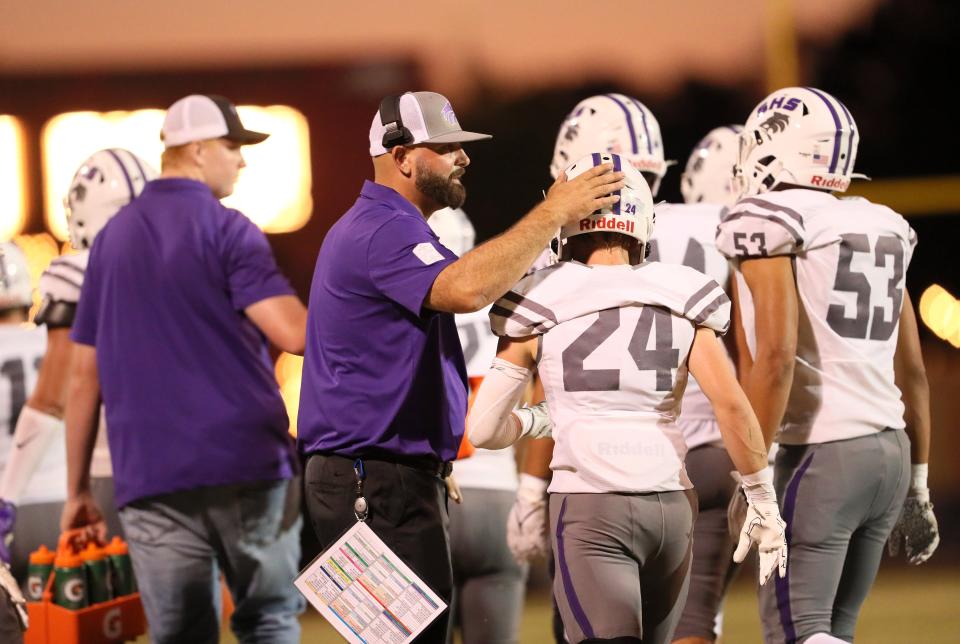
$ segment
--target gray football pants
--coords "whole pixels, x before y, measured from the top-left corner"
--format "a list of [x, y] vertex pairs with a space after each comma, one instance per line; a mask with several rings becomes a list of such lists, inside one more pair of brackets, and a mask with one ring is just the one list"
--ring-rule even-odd
[[797, 446], [780, 445], [775, 462], [775, 485], [782, 515], [787, 524], [789, 558], [786, 578], [774, 578], [759, 590], [764, 636], [766, 643], [795, 643], [821, 632], [852, 642], [857, 616], [877, 573], [886, 541], [901, 511], [910, 481], [909, 440], [903, 430], [889, 430], [849, 440]]
[[692, 534], [697, 512], [697, 498], [693, 490], [658, 493], [634, 494], [550, 494], [551, 538], [556, 568], [553, 589], [569, 643], [577, 644], [585, 640], [634, 637], [646, 644], [669, 643], [679, 619], [687, 595], [692, 554]]
[[[464, 504], [449, 503], [450, 527], [450, 544], [454, 586], [451, 604], [451, 619], [460, 628], [464, 644], [513, 644], [518, 642], [526, 585], [527, 565], [520, 566], [514, 559], [506, 543], [506, 523], [508, 514], [516, 498], [516, 493], [511, 491], [473, 488], [463, 488]], [[447, 642], [453, 642], [453, 629], [449, 630]]]
[[698, 514], [694, 528], [693, 558], [690, 579], [690, 589], [674, 638], [696, 637], [714, 641], [717, 636], [717, 619], [727, 590], [738, 569], [732, 558], [737, 541], [730, 535], [727, 518], [727, 508], [732, 496], [737, 489], [737, 483], [730, 474], [735, 468], [726, 449], [708, 444], [696, 447], [688, 452], [685, 459], [685, 466], [698, 497]]

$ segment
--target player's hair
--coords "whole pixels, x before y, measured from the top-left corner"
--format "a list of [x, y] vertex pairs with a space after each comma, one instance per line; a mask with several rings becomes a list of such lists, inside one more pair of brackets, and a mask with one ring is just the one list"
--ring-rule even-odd
[[632, 255], [638, 248], [640, 244], [639, 240], [630, 236], [614, 232], [598, 232], [589, 234], [579, 235], [567, 239], [562, 251], [561, 260], [571, 260], [586, 262], [592, 252], [599, 249], [622, 248]]

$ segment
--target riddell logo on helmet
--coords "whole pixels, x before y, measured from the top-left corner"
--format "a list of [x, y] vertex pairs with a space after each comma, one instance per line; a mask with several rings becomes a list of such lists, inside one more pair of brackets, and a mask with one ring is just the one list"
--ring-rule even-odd
[[628, 233], [633, 233], [635, 229], [635, 225], [633, 221], [626, 221], [612, 217], [609, 218], [589, 219], [584, 219], [580, 220], [579, 227], [579, 231], [586, 231], [598, 229], [610, 231], [614, 232], [621, 231]]
[[850, 180], [842, 177], [835, 177], [829, 178], [819, 175], [813, 175], [810, 181], [811, 185], [819, 187], [846, 190], [850, 184]]

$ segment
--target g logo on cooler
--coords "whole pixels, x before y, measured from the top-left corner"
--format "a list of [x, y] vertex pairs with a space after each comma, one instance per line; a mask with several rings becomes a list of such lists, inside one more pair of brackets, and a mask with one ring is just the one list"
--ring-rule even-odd
[[111, 609], [105, 613], [103, 617], [102, 628], [103, 635], [108, 639], [115, 640], [120, 638], [123, 634], [123, 626], [121, 609], [117, 607]]

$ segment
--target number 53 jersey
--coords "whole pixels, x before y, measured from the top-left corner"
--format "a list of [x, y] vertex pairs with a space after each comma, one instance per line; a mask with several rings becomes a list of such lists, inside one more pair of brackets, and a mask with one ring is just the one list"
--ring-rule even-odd
[[551, 492], [580, 493], [674, 491], [692, 487], [683, 467], [686, 445], [676, 422], [687, 377], [687, 360], [698, 325], [723, 333], [729, 326], [730, 301], [718, 284], [703, 274], [685, 266], [649, 262], [639, 265], [588, 265], [565, 261], [527, 276], [492, 307], [490, 317], [494, 334], [516, 338], [539, 335], [538, 367], [554, 429]]
[[[827, 193], [804, 189], [793, 189], [741, 199], [723, 218], [717, 230], [717, 249], [736, 260], [772, 256], [792, 256], [800, 308], [794, 378], [785, 416], [777, 440], [784, 444], [809, 444], [848, 439], [891, 428], [904, 428], [904, 407], [894, 380], [894, 360], [906, 273], [917, 238], [903, 217], [888, 208], [860, 198], [839, 198]], [[751, 354], [756, 355], [754, 302], [740, 271], [735, 272], [745, 334]]]

